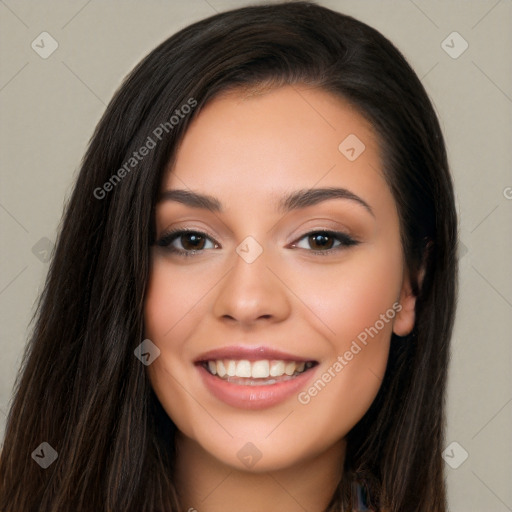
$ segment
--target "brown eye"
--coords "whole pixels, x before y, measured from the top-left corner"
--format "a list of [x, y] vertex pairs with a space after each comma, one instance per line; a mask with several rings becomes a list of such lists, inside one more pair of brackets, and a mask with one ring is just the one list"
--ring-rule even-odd
[[208, 249], [218, 248], [219, 246], [212, 238], [204, 233], [190, 230], [177, 230], [163, 235], [155, 244], [172, 253], [185, 256], [194, 255], [203, 252]]
[[338, 250], [342, 250], [361, 243], [343, 232], [328, 231], [315, 231], [306, 234], [291, 246], [308, 250], [312, 253], [317, 254], [323, 253], [328, 254], [333, 253]]
[[179, 239], [184, 250], [199, 250], [203, 249], [206, 241], [205, 237], [200, 234], [191, 232], [193, 233], [186, 233], [179, 235]]
[[308, 240], [310, 247], [314, 250], [331, 249], [334, 243], [334, 238], [326, 233], [316, 233], [308, 236]]

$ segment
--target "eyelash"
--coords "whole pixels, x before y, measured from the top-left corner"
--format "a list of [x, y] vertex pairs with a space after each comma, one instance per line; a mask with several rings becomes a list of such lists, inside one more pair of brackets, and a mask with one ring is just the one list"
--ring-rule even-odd
[[[166, 232], [162, 236], [156, 243], [156, 245], [163, 248], [167, 251], [176, 255], [186, 257], [194, 256], [209, 249], [193, 250], [181, 250], [170, 245], [183, 234], [195, 234], [206, 238], [218, 245], [218, 243], [208, 234], [201, 231], [189, 229], [178, 229]], [[351, 237], [345, 233], [327, 230], [316, 230], [306, 233], [301, 237], [294, 244], [312, 235], [322, 234], [333, 238], [340, 243], [337, 247], [324, 250], [308, 250], [311, 254], [325, 256], [347, 247], [358, 245], [360, 242]]]

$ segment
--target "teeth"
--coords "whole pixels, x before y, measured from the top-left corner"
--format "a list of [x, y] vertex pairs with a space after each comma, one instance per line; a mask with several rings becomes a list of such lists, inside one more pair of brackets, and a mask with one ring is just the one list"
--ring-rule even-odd
[[249, 361], [245, 360], [240, 360], [237, 364], [236, 369], [235, 376], [240, 377], [251, 377], [251, 364]]
[[216, 375], [217, 373], [216, 367], [216, 363], [213, 361], [208, 361], [208, 368], [211, 374]]
[[290, 376], [294, 373], [297, 366], [298, 365], [294, 362], [290, 362], [285, 365], [285, 374]]
[[235, 376], [236, 374], [236, 361], [232, 360], [229, 360], [227, 366], [227, 375], [230, 376]]
[[218, 361], [216, 361], [216, 367], [217, 373], [219, 377], [225, 377], [226, 373], [227, 373], [224, 365], [222, 361], [220, 360]]
[[275, 377], [290, 376], [301, 373], [313, 366], [313, 362], [301, 362], [277, 360], [260, 360], [252, 362], [247, 360], [211, 360], [207, 362], [207, 367], [210, 373], [225, 379], [232, 377], [260, 379], [269, 379], [269, 377]]
[[263, 361], [257, 361], [252, 364], [251, 374], [252, 378], [268, 378], [269, 376], [269, 361], [265, 360], [261, 360]]
[[270, 376], [274, 376], [272, 377], [284, 375], [285, 371], [285, 363], [282, 361], [272, 361], [270, 367]]

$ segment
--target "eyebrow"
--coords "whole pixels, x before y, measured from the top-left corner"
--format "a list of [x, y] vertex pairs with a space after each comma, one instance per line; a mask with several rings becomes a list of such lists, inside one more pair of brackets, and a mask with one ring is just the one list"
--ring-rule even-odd
[[[367, 202], [352, 192], [344, 188], [338, 188], [331, 187], [327, 188], [304, 189], [293, 192], [281, 200], [278, 206], [278, 212], [285, 213], [315, 205], [327, 200], [336, 199], [341, 199], [353, 201], [364, 207], [371, 215], [375, 217], [373, 210]], [[167, 201], [175, 201], [193, 208], [198, 208], [207, 209], [213, 212], [222, 212], [222, 205], [219, 200], [212, 196], [195, 192], [188, 190], [174, 189], [164, 191], [160, 196], [158, 202]]]

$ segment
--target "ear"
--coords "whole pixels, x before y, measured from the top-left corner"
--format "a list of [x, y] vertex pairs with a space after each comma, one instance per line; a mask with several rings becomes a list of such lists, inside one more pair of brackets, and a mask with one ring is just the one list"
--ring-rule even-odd
[[[415, 307], [417, 298], [412, 289], [410, 278], [407, 271], [404, 271], [404, 277], [400, 294], [398, 301], [401, 307], [398, 311], [393, 326], [393, 332], [400, 337], [406, 336], [412, 332], [415, 324]], [[418, 278], [418, 287], [421, 288], [424, 275], [424, 268], [422, 268], [419, 273]]]

